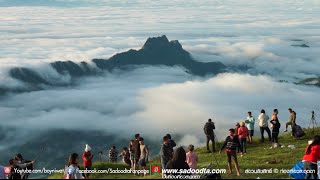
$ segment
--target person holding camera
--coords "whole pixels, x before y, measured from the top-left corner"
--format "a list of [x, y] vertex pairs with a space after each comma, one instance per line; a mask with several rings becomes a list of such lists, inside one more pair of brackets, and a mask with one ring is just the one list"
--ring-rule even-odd
[[[206, 140], [207, 150], [208, 153], [214, 152], [216, 151], [215, 146], [215, 136], [214, 132], [215, 126], [214, 121], [213, 123], [211, 119], [210, 118], [206, 124], [205, 124], [204, 128], [204, 132], [206, 136]], [[212, 143], [212, 152], [209, 147], [209, 146], [210, 140]]]

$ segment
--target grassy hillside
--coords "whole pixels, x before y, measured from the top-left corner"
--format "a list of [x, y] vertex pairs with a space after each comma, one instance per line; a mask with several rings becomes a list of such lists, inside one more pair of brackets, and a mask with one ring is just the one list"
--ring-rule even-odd
[[[245, 169], [267, 169], [274, 168], [281, 170], [282, 168], [288, 170], [292, 168], [302, 157], [305, 149], [307, 145], [308, 140], [312, 139], [312, 134], [311, 130], [305, 130], [307, 135], [301, 140], [296, 140], [289, 135], [291, 134], [288, 133], [281, 135], [279, 139], [280, 144], [286, 146], [282, 148], [271, 149], [271, 142], [260, 143], [258, 138], [254, 139], [254, 144], [247, 147], [247, 154], [242, 157], [238, 156], [239, 164], [241, 173], [240, 177], [236, 176], [235, 170], [231, 176], [227, 171], [227, 174], [222, 174], [222, 178], [225, 179], [238, 178], [236, 179], [257, 178], [289, 178], [288, 174], [273, 173], [271, 174], [245, 174]], [[226, 156], [224, 152], [220, 155], [217, 153], [213, 154], [207, 153], [205, 148], [200, 148], [195, 150], [198, 153], [200, 160], [199, 164], [200, 168], [205, 167], [211, 163], [213, 163], [216, 168], [227, 169]], [[117, 179], [121, 178], [128, 179], [139, 178], [144, 179], [140, 176], [126, 175], [94, 174], [91, 178], [98, 178]], [[126, 166], [122, 164], [112, 164], [108, 163], [98, 162], [94, 164], [94, 168], [99, 169], [118, 168], [123, 170]], [[57, 179], [62, 178], [62, 174], [56, 174], [48, 178], [50, 179]], [[147, 178], [159, 179], [161, 175], [147, 175], [146, 179]], [[155, 160], [151, 162], [150, 161], [149, 165], [160, 165], [159, 160]], [[295, 145], [295, 149], [288, 148], [288, 145]], [[316, 129], [316, 134], [320, 134], [320, 129]], [[218, 146], [221, 147], [221, 143], [217, 143]]]

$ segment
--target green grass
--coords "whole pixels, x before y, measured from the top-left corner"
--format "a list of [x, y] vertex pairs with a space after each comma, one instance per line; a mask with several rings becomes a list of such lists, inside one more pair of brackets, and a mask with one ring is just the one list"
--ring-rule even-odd
[[[312, 134], [311, 130], [305, 130], [307, 135], [301, 140], [296, 140], [288, 133], [284, 134], [279, 137], [279, 144], [286, 146], [283, 148], [269, 149], [272, 145], [270, 142], [260, 143], [258, 138], [254, 139], [254, 143], [251, 145], [248, 144], [247, 149], [247, 154], [242, 157], [238, 156], [238, 158], [241, 175], [239, 178], [236, 174], [233, 166], [233, 173], [231, 176], [228, 171], [226, 174], [222, 174], [222, 179], [255, 179], [258, 177], [262, 179], [265, 178], [271, 179], [284, 178], [288, 179], [290, 175], [286, 174], [277, 173], [267, 174], [245, 174], [245, 169], [267, 169], [274, 168], [281, 170], [281, 169], [290, 170], [296, 163], [302, 159], [308, 140], [312, 139]], [[218, 153], [213, 154], [211, 153], [207, 153], [205, 147], [196, 149], [196, 153], [198, 153], [199, 159], [199, 168], [203, 168], [208, 166], [211, 163], [215, 165], [215, 168], [227, 169], [227, 165], [226, 156], [223, 151], [220, 156]], [[118, 174], [93, 174], [91, 178], [102, 179], [121, 179], [119, 178], [128, 179], [134, 179], [138, 178], [143, 179], [145, 178], [141, 176], [134, 176], [131, 174], [124, 175]], [[129, 168], [122, 164], [114, 164], [99, 162], [93, 164], [93, 167], [97, 169], [106, 169], [111, 168], [116, 169], [118, 168], [120, 169]], [[50, 175], [49, 179], [59, 179], [64, 176], [60, 174], [55, 174], [51, 176]], [[147, 175], [146, 178], [159, 179], [161, 178], [161, 175]], [[159, 158], [150, 162], [149, 161], [149, 165], [159, 165]], [[295, 149], [288, 148], [288, 145], [295, 145]], [[221, 147], [222, 143], [217, 143], [217, 147]], [[320, 129], [317, 129], [316, 134], [319, 134]]]

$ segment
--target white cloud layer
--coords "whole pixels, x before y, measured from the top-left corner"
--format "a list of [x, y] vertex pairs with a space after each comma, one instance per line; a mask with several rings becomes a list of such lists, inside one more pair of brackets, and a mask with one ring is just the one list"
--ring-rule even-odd
[[209, 79], [194, 79], [179, 68], [156, 67], [145, 67], [131, 72], [115, 74], [108, 74], [104, 77], [98, 78], [89, 78], [83, 81], [81, 85], [73, 88], [49, 90], [12, 95], [0, 103], [0, 114], [4, 120], [11, 120], [1, 123], [6, 126], [19, 127], [22, 123], [24, 128], [30, 130], [39, 129], [43, 131], [55, 129], [80, 130], [102, 130], [111, 134], [117, 134], [123, 138], [130, 138], [134, 133], [139, 132], [154, 140], [159, 140], [163, 134], [169, 133], [188, 137], [193, 136], [194, 143], [198, 143], [203, 137], [203, 125], [211, 116], [218, 126], [217, 134], [220, 139], [227, 133], [227, 129], [234, 126], [236, 122], [243, 121], [246, 117], [246, 112], [251, 110], [256, 118], [263, 107], [270, 116], [273, 108], [278, 108], [280, 112], [280, 119], [283, 124], [287, 121], [288, 115], [287, 109], [290, 107], [296, 110], [298, 115], [297, 122], [302, 125], [308, 123], [311, 110], [318, 109], [319, 95], [319, 88], [300, 86], [287, 83], [280, 83], [268, 76], [255, 76], [244, 74], [222, 74]]

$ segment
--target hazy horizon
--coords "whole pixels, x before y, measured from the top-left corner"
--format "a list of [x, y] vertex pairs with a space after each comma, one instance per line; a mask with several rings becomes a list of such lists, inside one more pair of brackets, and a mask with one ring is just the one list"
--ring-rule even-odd
[[[194, 144], [203, 145], [203, 126], [208, 118], [213, 118], [219, 128], [217, 134], [219, 139], [223, 139], [228, 128], [245, 119], [247, 111], [252, 111], [256, 118], [263, 107], [270, 116], [273, 108], [279, 108], [282, 126], [288, 120], [287, 108], [291, 107], [297, 111], [298, 121], [304, 127], [308, 126], [312, 110], [319, 112], [319, 87], [297, 85], [292, 83], [311, 77], [320, 77], [319, 69], [320, 63], [320, 2], [315, 0], [305, 1], [249, 1], [223, 0], [205, 1], [162, 1], [158, 2], [143, 0], [124, 1], [84, 0], [29, 0], [0, 0], [0, 87], [19, 87], [27, 85], [8, 76], [8, 70], [13, 67], [30, 67], [47, 78], [56, 78], [71, 81], [69, 77], [60, 75], [47, 64], [50, 62], [71, 60], [75, 62], [85, 61], [89, 62], [94, 58], [108, 58], [117, 53], [133, 49], [140, 49], [148, 37], [154, 37], [165, 35], [171, 40], [179, 40], [185, 50], [191, 53], [195, 60], [204, 62], [219, 61], [228, 66], [247, 66], [250, 70], [239, 73], [230, 71], [216, 76], [198, 77], [189, 74], [179, 67], [155, 67], [145, 66], [131, 71], [107, 72], [103, 76], [82, 78], [76, 81], [76, 86], [53, 88], [46, 88], [40, 91], [12, 94], [2, 97], [0, 102], [1, 128], [5, 128], [4, 135], [0, 140], [0, 151], [8, 156], [26, 142], [34, 142], [44, 136], [47, 131], [64, 130], [72, 132], [80, 131], [87, 132], [99, 131], [129, 140], [134, 133], [139, 132], [147, 136], [150, 143], [157, 144], [163, 134], [170, 133], [179, 137], [178, 142], [182, 145]], [[55, 144], [63, 143], [53, 137], [48, 142]], [[83, 136], [81, 143], [89, 143], [89, 137]], [[278, 80], [288, 80], [283, 84]], [[0, 159], [2, 164], [7, 159]], [[299, 47], [304, 44], [310, 47]]]

